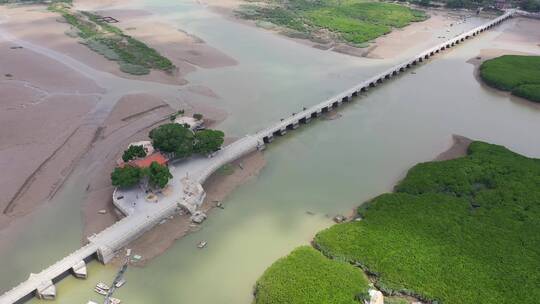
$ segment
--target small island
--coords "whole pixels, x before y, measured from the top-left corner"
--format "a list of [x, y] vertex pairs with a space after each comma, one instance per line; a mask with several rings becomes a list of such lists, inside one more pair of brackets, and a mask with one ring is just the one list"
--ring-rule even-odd
[[[382, 303], [382, 299], [374, 302], [373, 296], [384, 294], [384, 303], [408, 303], [415, 302], [455, 304], [534, 303], [540, 298], [540, 291], [536, 285], [540, 276], [540, 240], [537, 235], [540, 230], [540, 160], [525, 157], [500, 146], [479, 142], [471, 142], [465, 157], [450, 160], [421, 163], [411, 169], [404, 180], [397, 185], [394, 193], [384, 194], [360, 206], [353, 221], [333, 226], [317, 234], [313, 242], [314, 248], [302, 247], [273, 264], [258, 281], [255, 288], [256, 303]], [[333, 301], [319, 301], [328, 298], [344, 299]], [[366, 277], [371, 281], [370, 285], [365, 283]], [[289, 302], [283, 299], [296, 299]]]
[[483, 81], [490, 86], [500, 90], [512, 92], [511, 94], [527, 99], [534, 102], [540, 102], [540, 56], [504, 55], [493, 59], [487, 60], [480, 65], [480, 76]]

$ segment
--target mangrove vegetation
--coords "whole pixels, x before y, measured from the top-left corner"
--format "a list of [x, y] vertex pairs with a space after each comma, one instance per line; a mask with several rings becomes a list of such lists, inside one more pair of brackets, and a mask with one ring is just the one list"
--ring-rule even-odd
[[505, 91], [509, 91], [514, 95], [525, 98], [534, 102], [540, 102], [540, 56], [531, 56], [505, 55], [493, 59], [487, 60], [480, 65], [480, 75], [484, 82], [493, 87]]
[[[330, 259], [325, 262], [343, 266], [344, 262], [357, 266], [367, 272], [375, 286], [387, 296], [410, 295], [430, 303], [460, 304], [535, 303], [540, 297], [540, 190], [540, 160], [525, 157], [500, 146], [474, 141], [469, 147], [467, 156], [451, 160], [418, 164], [409, 171], [405, 179], [396, 186], [394, 193], [383, 194], [359, 207], [356, 220], [333, 226], [317, 234], [313, 246]], [[311, 263], [308, 259], [298, 260], [287, 257], [277, 262], [268, 269], [257, 284], [256, 295], [257, 303], [278, 303], [285, 295], [297, 297], [288, 303], [310, 303], [311, 294], [293, 281], [298, 281], [310, 288], [316, 285], [321, 298], [331, 298], [341, 292], [351, 295], [350, 288], [342, 282], [338, 288], [326, 284], [328, 265], [306, 269], [305, 263]]]

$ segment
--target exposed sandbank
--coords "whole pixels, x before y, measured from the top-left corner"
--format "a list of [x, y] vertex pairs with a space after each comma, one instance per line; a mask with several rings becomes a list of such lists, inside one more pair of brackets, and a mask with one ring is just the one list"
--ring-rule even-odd
[[14, 217], [26, 214], [43, 201], [51, 197], [60, 186], [78, 160], [91, 142], [96, 130], [85, 124], [84, 118], [95, 105], [102, 91], [94, 82], [44, 56], [25, 49], [12, 49], [13, 44], [0, 41], [0, 65], [5, 74], [0, 76], [0, 92], [2, 99], [0, 106], [0, 127], [2, 140], [0, 144], [0, 165], [3, 174], [0, 178], [0, 227], [4, 226]]
[[[403, 28], [393, 28], [391, 32], [385, 35], [381, 36], [370, 42], [368, 47], [364, 48], [355, 47], [342, 42], [331, 42], [322, 44], [305, 39], [292, 38], [281, 34], [282, 29], [278, 26], [274, 29], [260, 29], [270, 31], [297, 42], [319, 49], [332, 51], [358, 57], [366, 57], [376, 59], [383, 59], [394, 58], [406, 51], [411, 49], [427, 41], [433, 41], [433, 45], [437, 40], [433, 33], [449, 28], [454, 24], [461, 21], [465, 15], [471, 15], [471, 12], [463, 12], [440, 9], [437, 10], [433, 9], [419, 8], [426, 11], [430, 18], [420, 22], [414, 22]], [[240, 5], [249, 3], [248, 1], [236, 0], [199, 0], [197, 2], [223, 15], [232, 20], [248, 25], [260, 28], [256, 25], [256, 21], [243, 19], [236, 16], [235, 11]]]
[[469, 145], [474, 141], [464, 136], [456, 135], [452, 136], [453, 143], [451, 147], [447, 150], [438, 155], [433, 161], [442, 161], [454, 159], [466, 156]]
[[[91, 1], [79, 1], [75, 3], [76, 8], [87, 9], [98, 9], [97, 13], [114, 17], [122, 21], [114, 25], [123, 30], [127, 34], [144, 42], [168, 58], [177, 66], [177, 70], [172, 73], [152, 70], [150, 74], [138, 76], [123, 73], [117, 65], [79, 43], [77, 38], [72, 38], [64, 33], [71, 31], [71, 26], [65, 22], [59, 14], [47, 11], [46, 6], [40, 5], [17, 6], [13, 7], [0, 6], [0, 14], [3, 20], [2, 26], [4, 30], [22, 39], [57, 51], [87, 64], [98, 70], [110, 73], [120, 77], [171, 84], [182, 85], [188, 83], [183, 77], [199, 68], [216, 68], [238, 64], [235, 60], [216, 49], [208, 45], [198, 38], [182, 31], [172, 25], [159, 21], [158, 17], [144, 10], [118, 9], [98, 10], [104, 8], [103, 3]], [[111, 7], [122, 6], [123, 1], [113, 1], [116, 3]]]
[[[75, 7], [90, 10], [96, 10], [98, 14], [105, 16], [110, 16], [120, 21], [114, 24], [127, 34], [148, 44], [173, 62], [178, 70], [174, 73], [176, 78], [183, 79], [185, 75], [196, 70], [198, 67], [203, 68], [216, 68], [236, 65], [237, 61], [227, 55], [207, 44], [201, 39], [180, 29], [173, 24], [162, 20], [159, 16], [145, 10], [139, 10], [119, 8], [108, 8], [100, 2], [82, 0], [77, 2]], [[123, 1], [114, 2], [120, 7], [127, 3]]]

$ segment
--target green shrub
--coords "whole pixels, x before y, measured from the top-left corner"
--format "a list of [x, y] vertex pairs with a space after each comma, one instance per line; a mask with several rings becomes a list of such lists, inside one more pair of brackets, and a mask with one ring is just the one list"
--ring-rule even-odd
[[255, 289], [255, 304], [285, 304], [296, 303], [309, 304], [313, 303], [338, 304], [359, 304], [355, 298], [357, 294], [365, 293], [368, 288], [368, 282], [361, 270], [346, 263], [329, 260], [316, 250], [307, 246], [303, 246], [296, 249], [287, 256], [280, 259], [265, 271], [261, 278], [257, 281]]
[[196, 132], [194, 138], [194, 145], [193, 149], [194, 153], [196, 153], [204, 155], [208, 155], [219, 150], [224, 142], [224, 132], [217, 130], [206, 129]]
[[119, 55], [112, 49], [98, 40], [94, 39], [87, 39], [86, 44], [89, 48], [98, 53], [102, 55], [108, 59], [114, 61], [116, 61], [120, 59]]
[[123, 162], [127, 162], [133, 159], [146, 156], [146, 152], [143, 147], [144, 146], [138, 145], [132, 145], [134, 146], [130, 146], [127, 150], [125, 150], [122, 156]]
[[372, 200], [367, 208], [362, 208], [364, 219], [334, 226], [317, 234], [315, 244], [324, 254], [337, 259], [361, 264], [371, 272], [378, 274], [377, 286], [389, 294], [397, 291], [444, 304], [472, 304], [515, 303], [516, 299], [521, 303], [535, 303], [540, 296], [538, 285], [540, 278], [540, 191], [540, 160], [527, 158], [512, 152], [503, 147], [474, 141], [470, 146], [467, 157], [447, 161], [418, 164], [409, 171], [406, 178], [396, 186], [396, 193], [384, 194]]
[[153, 187], [163, 188], [167, 185], [169, 180], [173, 178], [173, 177], [166, 165], [161, 165], [154, 161], [145, 171], [145, 176], [147, 174], [150, 185], [155, 186]]
[[524, 84], [517, 87], [512, 90], [512, 94], [516, 95], [517, 96], [525, 98], [535, 102], [540, 102], [540, 83], [536, 84]]
[[124, 62], [120, 62], [120, 70], [123, 72], [128, 73], [134, 75], [145, 75], [150, 73], [149, 69], [143, 66], [128, 63]]
[[540, 56], [529, 56], [506, 55], [483, 62], [480, 68], [480, 77], [489, 85], [496, 88], [507, 91], [511, 91], [515, 95], [520, 96], [536, 102], [540, 102]]
[[111, 181], [113, 186], [118, 187], [131, 187], [136, 185], [141, 179], [144, 175], [143, 170], [137, 167], [129, 166], [119, 167], [115, 168], [111, 175]]
[[152, 139], [152, 143], [155, 148], [163, 152], [170, 153], [174, 153], [176, 157], [180, 158], [189, 157], [193, 153], [194, 135], [190, 129], [175, 123], [168, 123], [151, 130], [148, 136]]

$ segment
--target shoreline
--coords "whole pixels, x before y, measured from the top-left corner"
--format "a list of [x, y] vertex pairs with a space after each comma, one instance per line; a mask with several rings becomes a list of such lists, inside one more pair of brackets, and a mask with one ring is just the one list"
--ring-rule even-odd
[[[390, 59], [395, 58], [406, 50], [408, 50], [429, 39], [434, 39], [431, 36], [435, 31], [450, 28], [456, 21], [460, 21], [463, 17], [471, 15], [472, 11], [458, 11], [444, 8], [438, 9], [412, 6], [413, 9], [420, 9], [426, 12], [428, 17], [425, 21], [413, 22], [402, 28], [392, 28], [391, 32], [387, 33], [367, 42], [368, 46], [363, 48], [353, 46], [341, 41], [334, 41], [324, 44], [319, 43], [308, 39], [291, 37], [283, 33], [285, 28], [278, 26], [271, 28], [265, 28], [257, 25], [257, 20], [252, 20], [244, 19], [236, 15], [235, 11], [241, 4], [249, 4], [249, 1], [233, 0], [220, 1], [216, 0], [205, 0], [204, 2], [198, 1], [201, 5], [205, 5], [211, 10], [223, 16], [229, 20], [277, 35], [282, 38], [296, 42], [306, 46], [324, 51], [328, 51], [356, 57], [362, 57], [375, 60], [382, 59]], [[492, 14], [483, 14], [482, 17], [492, 17]]]
[[501, 90], [490, 86], [486, 83], [483, 80], [480, 76], [480, 67], [483, 62], [487, 60], [492, 59], [504, 55], [520, 55], [529, 56], [531, 55], [538, 56], [538, 54], [532, 53], [514, 51], [502, 49], [484, 49], [476, 56], [466, 61], [474, 66], [474, 77], [477, 82], [485, 89], [492, 93], [500, 96], [504, 96], [508, 98], [513, 102], [530, 107], [536, 109], [540, 109], [540, 104], [531, 101], [525, 98], [514, 95], [509, 91]]
[[[255, 151], [229, 164], [235, 170], [230, 174], [224, 174], [217, 171], [209, 177], [203, 186], [206, 192], [206, 197], [200, 209], [210, 217], [217, 207], [218, 202], [222, 204], [225, 199], [237, 188], [249, 181], [257, 177], [266, 164], [263, 152], [259, 151]], [[133, 266], [140, 267], [144, 267], [155, 258], [159, 256], [169, 249], [178, 240], [191, 233], [198, 231], [204, 227], [204, 222], [200, 224], [192, 223], [188, 214], [180, 214], [170, 218], [166, 221], [146, 232], [128, 245], [134, 254], [140, 255], [141, 259], [132, 263]], [[118, 256], [110, 262], [114, 265], [121, 265], [124, 257]], [[224, 212], [226, 212], [226, 206], [222, 206]]]

